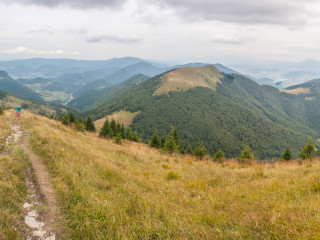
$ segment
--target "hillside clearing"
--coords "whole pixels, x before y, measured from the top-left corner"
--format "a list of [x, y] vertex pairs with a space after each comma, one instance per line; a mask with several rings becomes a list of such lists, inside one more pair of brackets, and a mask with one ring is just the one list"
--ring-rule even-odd
[[[107, 116], [109, 121], [110, 121], [113, 119], [121, 124], [124, 124], [124, 127], [127, 128], [130, 126], [133, 120], [141, 111], [133, 112], [134, 113], [127, 111], [122, 110], [118, 112], [114, 112], [113, 114]], [[106, 119], [106, 117], [98, 120], [97, 120], [94, 122], [97, 130], [99, 131], [103, 125]]]
[[81, 133], [64, 126], [59, 122], [28, 113], [18, 121], [32, 133], [31, 139], [33, 147], [42, 157], [54, 178], [53, 182], [62, 210], [61, 221], [59, 225], [63, 234], [62, 239], [272, 239], [316, 239], [320, 237], [319, 217], [320, 213], [320, 197], [319, 193], [320, 179], [320, 162], [299, 165], [295, 162], [267, 164], [254, 164], [250, 166], [243, 166], [233, 161], [218, 164], [208, 160], [198, 161], [192, 157], [164, 154], [143, 144], [128, 142], [118, 145], [109, 140], [97, 138], [97, 134]]
[[294, 95], [305, 94], [309, 94], [310, 92], [310, 88], [306, 88], [298, 87], [300, 88], [290, 89], [281, 89], [280, 92], [282, 92]]

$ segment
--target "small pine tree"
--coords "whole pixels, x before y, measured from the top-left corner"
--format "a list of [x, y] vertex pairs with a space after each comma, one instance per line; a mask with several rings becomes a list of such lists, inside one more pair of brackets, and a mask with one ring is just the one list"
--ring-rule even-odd
[[121, 124], [119, 122], [116, 124], [117, 134], [118, 136], [119, 132], [121, 136]]
[[238, 158], [238, 161], [241, 163], [251, 163], [252, 160], [254, 160], [254, 153], [250, 150], [249, 146], [246, 146], [244, 150], [241, 153]]
[[130, 127], [129, 129], [128, 127], [126, 135], [126, 139], [132, 141], [133, 139], [133, 135]]
[[159, 148], [161, 147], [161, 143], [156, 132], [154, 132], [154, 134], [150, 141], [150, 146], [155, 148]]
[[2, 105], [0, 103], [0, 115], [3, 115], [4, 113], [4, 111]]
[[315, 145], [312, 139], [309, 139], [307, 143], [305, 144], [304, 149], [303, 147], [300, 153], [299, 152], [299, 157], [302, 159], [309, 159], [310, 161], [314, 159], [315, 155], [315, 154], [318, 150]]
[[282, 154], [280, 158], [282, 160], [287, 160], [287, 161], [291, 160], [292, 156], [289, 146], [288, 145]]
[[65, 114], [63, 118], [62, 119], [62, 123], [65, 125], [69, 125], [70, 121], [69, 123], [69, 118], [68, 114]]
[[75, 123], [76, 121], [74, 114], [71, 110], [69, 113], [69, 123]]
[[192, 155], [193, 153], [192, 147], [189, 143], [186, 153]]
[[124, 139], [125, 139], [126, 135], [124, 125], [123, 123], [121, 126], [120, 134], [121, 132], [121, 138]]
[[60, 121], [64, 120], [63, 119], [63, 115], [61, 114], [59, 114], [58, 119]]
[[76, 129], [81, 132], [84, 132], [86, 129], [85, 124], [82, 122], [78, 122], [77, 120], [75, 127], [76, 125]]
[[121, 137], [121, 133], [118, 133], [116, 137], [114, 139], [117, 144], [121, 145], [122, 144]]
[[117, 135], [118, 134], [116, 121], [113, 119], [112, 119], [110, 123], [110, 127], [112, 130], [112, 136], [110, 137], [113, 137]]
[[79, 123], [84, 123], [84, 121], [82, 117], [83, 116], [79, 116], [79, 117], [76, 122]]
[[111, 135], [110, 132], [111, 128], [110, 127], [110, 125], [107, 117], [106, 119], [103, 126], [102, 127], [99, 133], [99, 136], [102, 137], [109, 137]]
[[137, 134], [136, 130], [133, 134], [132, 141], [136, 142], [140, 142], [141, 141]]
[[199, 140], [198, 140], [197, 144], [194, 150], [193, 154], [201, 159], [205, 157], [208, 153], [207, 154], [207, 150], [204, 145], [201, 144]]
[[96, 131], [95, 126], [90, 116], [88, 116], [85, 121], [85, 129], [88, 131], [94, 132]]
[[220, 162], [224, 160], [225, 158], [225, 156], [221, 149], [214, 155], [214, 161], [219, 161]]
[[177, 150], [177, 147], [175, 143], [174, 139], [172, 135], [168, 135], [170, 136], [166, 139], [166, 141], [164, 145], [164, 150], [169, 152], [173, 152]]
[[165, 144], [166, 140], [166, 136], [162, 136], [164, 137], [161, 137], [160, 141], [161, 149], [164, 149]]

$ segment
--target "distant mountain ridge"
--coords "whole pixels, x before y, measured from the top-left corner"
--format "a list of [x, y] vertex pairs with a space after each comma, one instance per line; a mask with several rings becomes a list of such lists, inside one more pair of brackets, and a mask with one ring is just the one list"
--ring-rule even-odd
[[43, 98], [38, 94], [32, 90], [24, 86], [13, 79], [9, 76], [7, 72], [4, 71], [0, 71], [0, 90], [2, 90], [10, 93], [16, 96], [32, 100], [39, 101], [43, 101]]

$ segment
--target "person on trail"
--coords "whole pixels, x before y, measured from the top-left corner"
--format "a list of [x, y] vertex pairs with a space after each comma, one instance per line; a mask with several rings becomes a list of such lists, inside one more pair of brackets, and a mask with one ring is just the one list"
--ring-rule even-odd
[[21, 113], [21, 108], [19, 105], [16, 110], [16, 117], [19, 117]]
[[16, 109], [16, 117], [19, 117], [19, 105]]

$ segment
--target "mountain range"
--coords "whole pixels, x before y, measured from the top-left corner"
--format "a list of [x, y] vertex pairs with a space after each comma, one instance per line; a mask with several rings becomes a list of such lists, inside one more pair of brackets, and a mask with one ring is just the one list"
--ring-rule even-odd
[[[0, 89], [11, 95], [44, 104], [53, 104], [57, 109], [56, 114], [67, 111], [83, 111], [83, 116], [91, 115], [95, 120], [103, 119], [108, 115], [115, 116], [119, 113], [130, 116], [129, 126], [135, 131], [147, 142], [155, 131], [161, 136], [167, 135], [173, 126], [177, 127], [185, 149], [189, 145], [194, 146], [198, 141], [202, 142], [212, 155], [220, 149], [225, 152], [227, 157], [235, 157], [247, 145], [254, 150], [257, 158], [268, 159], [279, 156], [285, 147], [289, 145], [296, 154], [310, 136], [318, 140], [320, 133], [320, 124], [318, 120], [320, 116], [320, 80], [317, 79], [282, 89], [266, 85], [260, 85], [256, 81], [270, 82], [268, 78], [252, 80], [244, 74], [220, 64], [192, 63], [173, 66], [168, 66], [136, 58], [123, 58], [104, 61], [91, 61], [36, 59], [0, 62], [0, 66], [18, 76], [24, 75], [22, 69], [28, 69], [28, 75], [32, 77], [12, 79], [7, 72], [0, 72]], [[57, 104], [65, 104], [65, 108]], [[278, 87], [283, 87], [281, 82]]]

